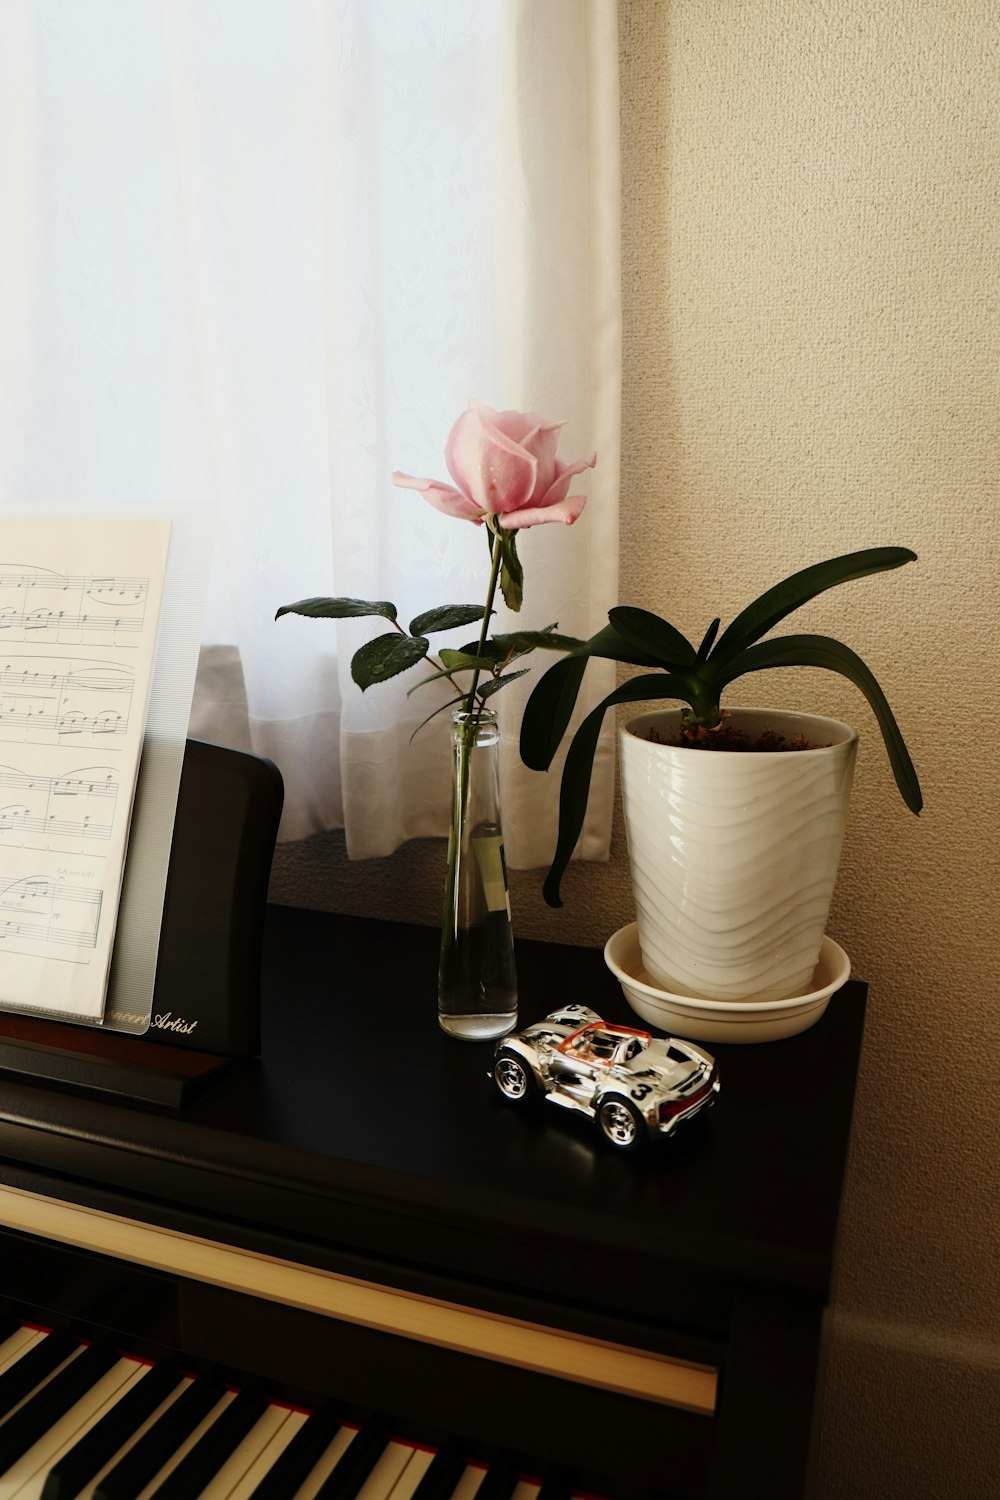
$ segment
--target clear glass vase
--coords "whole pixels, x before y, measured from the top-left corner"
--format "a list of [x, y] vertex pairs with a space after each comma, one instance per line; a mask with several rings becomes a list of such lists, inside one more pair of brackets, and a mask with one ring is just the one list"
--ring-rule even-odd
[[452, 814], [445, 887], [439, 970], [439, 1025], [450, 1035], [471, 1041], [500, 1037], [515, 1027], [517, 1016], [517, 982], [500, 809], [498, 735], [497, 714], [491, 709], [455, 710], [452, 715]]

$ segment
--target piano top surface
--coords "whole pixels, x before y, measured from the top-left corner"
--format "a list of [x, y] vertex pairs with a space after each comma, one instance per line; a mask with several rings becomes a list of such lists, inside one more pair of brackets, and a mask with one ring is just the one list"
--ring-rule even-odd
[[[348, 1270], [372, 1258], [408, 1263], [416, 1276], [466, 1275], [535, 1292], [601, 1285], [603, 1301], [638, 1316], [649, 1299], [666, 1300], [668, 1282], [692, 1302], [716, 1281], [790, 1288], [824, 1299], [828, 1291], [867, 990], [855, 980], [835, 995], [821, 1022], [798, 1037], [764, 1045], [709, 1045], [719, 1063], [722, 1088], [716, 1107], [636, 1158], [617, 1155], [600, 1141], [591, 1122], [537, 1100], [521, 1109], [502, 1099], [488, 1078], [494, 1044], [459, 1042], [439, 1031], [436, 1016], [437, 931], [425, 928], [274, 907], [268, 910], [263, 979], [262, 1058], [234, 1065], [208, 1094], [178, 1114], [5, 1077], [0, 1085], [0, 1150], [3, 1180], [76, 1199], [258, 1248]], [[572, 999], [626, 1024], [632, 1015], [599, 950], [534, 942], [518, 942], [520, 1017], [525, 1023]]]

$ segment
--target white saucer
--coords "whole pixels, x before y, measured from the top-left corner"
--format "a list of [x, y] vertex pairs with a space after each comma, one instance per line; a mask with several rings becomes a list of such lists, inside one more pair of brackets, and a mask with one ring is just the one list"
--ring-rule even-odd
[[615, 932], [604, 947], [605, 962], [620, 982], [627, 1001], [640, 1017], [662, 1030], [695, 1040], [743, 1043], [771, 1041], [796, 1035], [814, 1025], [826, 1010], [831, 995], [848, 980], [851, 969], [850, 958], [840, 946], [826, 935], [823, 939], [810, 991], [804, 994], [777, 1001], [724, 1001], [702, 1000], [674, 994], [652, 983], [643, 966], [639, 945], [637, 924], [633, 922]]

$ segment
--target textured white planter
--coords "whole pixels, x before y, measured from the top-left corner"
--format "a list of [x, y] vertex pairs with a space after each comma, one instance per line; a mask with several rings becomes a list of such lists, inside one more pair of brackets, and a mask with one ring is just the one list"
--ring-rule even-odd
[[652, 741], [651, 732], [665, 742], [677, 736], [681, 710], [660, 711], [633, 718], [619, 732], [620, 767], [640, 946], [644, 967], [654, 981], [675, 994], [720, 1001], [781, 1000], [810, 991], [828, 915], [844, 833], [857, 744], [856, 731], [831, 719], [776, 711], [734, 709], [729, 723], [754, 735], [768, 726], [791, 738], [801, 735], [821, 748], [795, 752], [711, 753]]

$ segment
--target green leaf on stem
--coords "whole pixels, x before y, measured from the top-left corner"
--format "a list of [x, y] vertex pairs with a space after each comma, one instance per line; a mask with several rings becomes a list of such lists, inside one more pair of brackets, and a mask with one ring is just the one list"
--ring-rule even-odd
[[481, 663], [489, 662], [494, 664], [505, 660], [508, 654], [505, 648], [497, 644], [497, 638], [481, 641], [477, 640], [465, 643], [459, 650], [463, 656], [474, 657]]
[[905, 803], [915, 814], [919, 814], [923, 801], [918, 777], [889, 704], [873, 673], [854, 651], [834, 639], [818, 635], [803, 634], [782, 637], [753, 645], [731, 659], [717, 684], [720, 688], [727, 682], [754, 671], [791, 666], [813, 666], [837, 672], [852, 682], [866, 697], [878, 721], [897, 785]]
[[759, 640], [786, 616], [826, 590], [852, 580], [899, 567], [916, 559], [916, 554], [906, 547], [885, 547], [861, 550], [813, 565], [792, 575], [767, 591], [735, 617], [720, 638], [709, 660], [714, 664], [726, 664], [739, 652]]
[[492, 679], [477, 690], [480, 697], [484, 699], [491, 697], [496, 694], [499, 690], [515, 680], [529, 674], [531, 668], [523, 668]]
[[484, 650], [482, 655], [477, 654], [475, 650], [459, 650], [444, 648], [437, 653], [448, 671], [471, 669], [476, 670], [492, 670], [495, 658], [489, 653]]
[[410, 634], [416, 636], [425, 635], [470, 624], [483, 618], [484, 610], [482, 606], [470, 605], [449, 605], [433, 609], [419, 615], [412, 620], [409, 627]]
[[369, 601], [353, 598], [312, 597], [278, 608], [274, 619], [291, 613], [314, 618], [343, 618], [379, 616], [395, 622], [397, 616], [396, 606], [388, 601]]
[[378, 636], [361, 647], [352, 657], [351, 674], [353, 679], [363, 691], [374, 684], [384, 681], [406, 670], [424, 658], [429, 648], [429, 642], [424, 638], [389, 633]]
[[576, 651], [586, 647], [586, 641], [556, 633], [554, 629], [538, 631], [520, 631], [498, 634], [493, 637], [493, 642], [503, 650], [503, 656], [509, 652], [524, 653], [538, 648], [556, 650], [567, 652]]
[[498, 536], [502, 557], [500, 577], [500, 587], [506, 605], [513, 612], [519, 612], [523, 602], [523, 572], [516, 548], [516, 532], [500, 530]]

